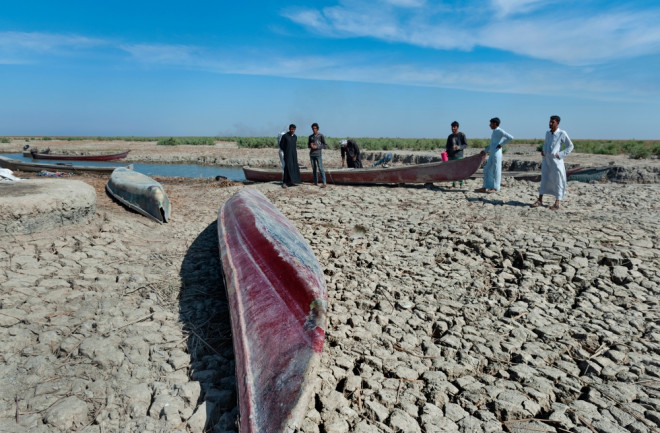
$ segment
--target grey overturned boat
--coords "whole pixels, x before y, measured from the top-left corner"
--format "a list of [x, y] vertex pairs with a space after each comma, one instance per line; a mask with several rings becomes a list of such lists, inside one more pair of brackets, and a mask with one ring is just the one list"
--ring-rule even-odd
[[133, 170], [125, 168], [116, 168], [112, 173], [106, 187], [106, 189], [110, 195], [129, 208], [161, 223], [169, 221], [171, 211], [170, 202], [161, 184], [149, 177]]

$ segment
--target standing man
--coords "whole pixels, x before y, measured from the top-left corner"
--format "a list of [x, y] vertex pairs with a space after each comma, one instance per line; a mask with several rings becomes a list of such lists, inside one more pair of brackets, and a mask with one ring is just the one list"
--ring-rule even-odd
[[[465, 134], [459, 131], [459, 124], [456, 120], [451, 125], [452, 134], [448, 136], [446, 144], [446, 151], [448, 155], [448, 160], [459, 160], [463, 158], [463, 150], [468, 146]], [[464, 184], [464, 180], [461, 179], [458, 184], [462, 187]], [[456, 187], [456, 181], [453, 181], [452, 187]]]
[[293, 124], [289, 124], [289, 132], [283, 135], [280, 140], [279, 146], [283, 154], [283, 162], [284, 160], [282, 187], [285, 188], [301, 183], [300, 172], [298, 164], [297, 151], [297, 137], [295, 134], [296, 126]]
[[361, 160], [359, 147], [355, 141], [351, 139], [347, 140], [343, 140], [340, 142], [341, 150], [342, 167], [344, 167], [345, 161], [348, 168], [363, 168]]
[[542, 205], [543, 195], [548, 194], [554, 195], [556, 199], [554, 205], [549, 208], [555, 211], [559, 209], [560, 203], [565, 194], [567, 181], [565, 167], [563, 159], [571, 153], [574, 148], [573, 144], [566, 132], [558, 128], [561, 118], [556, 115], [550, 116], [549, 127], [549, 131], [546, 132], [545, 141], [541, 152], [542, 160], [542, 167], [541, 182], [538, 199], [531, 207], [538, 207]]
[[314, 181], [314, 185], [318, 185], [317, 167], [320, 172], [322, 181], [321, 188], [326, 188], [326, 180], [322, 157], [322, 149], [326, 148], [326, 144], [324, 135], [318, 132], [320, 126], [314, 122], [311, 126], [313, 132], [309, 137], [308, 142], [308, 146], [310, 149], [310, 160], [312, 167]]
[[514, 137], [499, 127], [500, 123], [500, 119], [496, 117], [490, 120], [490, 127], [493, 131], [491, 137], [491, 142], [489, 146], [485, 148], [485, 153], [489, 153], [489, 157], [483, 172], [484, 179], [482, 188], [477, 190], [477, 192], [485, 192], [492, 193], [500, 190], [502, 167], [502, 147]]
[[279, 155], [283, 178], [284, 180], [284, 170], [285, 164], [284, 157], [284, 153], [280, 146], [280, 143], [283, 136], [287, 134], [287, 130], [282, 130], [284, 131], [279, 132], [277, 137], [278, 153]]

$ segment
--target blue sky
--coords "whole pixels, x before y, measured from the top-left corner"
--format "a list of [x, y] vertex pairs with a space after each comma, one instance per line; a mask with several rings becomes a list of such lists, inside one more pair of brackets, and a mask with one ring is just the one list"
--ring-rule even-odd
[[660, 5], [656, 0], [636, 2], [536, 0], [444, 1], [419, 0], [270, 2], [154, 1], [22, 1], [4, 2], [0, 14], [0, 135], [138, 135], [155, 136], [274, 135], [292, 122], [298, 124], [298, 135], [309, 134], [311, 122], [318, 122], [324, 134], [335, 137], [447, 137], [452, 120], [458, 120], [468, 137], [489, 137], [488, 120], [495, 115], [502, 119], [502, 127], [517, 138], [542, 138], [552, 113], [562, 116], [561, 126], [572, 138], [660, 139]]

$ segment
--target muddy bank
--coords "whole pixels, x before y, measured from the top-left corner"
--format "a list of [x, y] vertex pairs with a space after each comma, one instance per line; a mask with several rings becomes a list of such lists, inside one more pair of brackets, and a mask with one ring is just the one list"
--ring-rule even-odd
[[[552, 432], [656, 432], [660, 416], [660, 290], [660, 188], [657, 184], [571, 183], [561, 210], [528, 207], [536, 199], [538, 184], [504, 178], [501, 193], [483, 195], [474, 191], [481, 183], [470, 179], [464, 189], [446, 185], [397, 187], [299, 186], [284, 190], [277, 184], [250, 185], [262, 191], [294, 224], [310, 244], [324, 272], [330, 298], [327, 337], [316, 389], [300, 432], [406, 432], [542, 430]], [[89, 224], [57, 228], [45, 234], [8, 236], [0, 245], [0, 431], [119, 431], [236, 432], [236, 380], [226, 299], [219, 265], [216, 218], [223, 201], [245, 185], [207, 180], [159, 178], [172, 202], [172, 221], [162, 226], [113, 202], [104, 192], [104, 177], [76, 176], [96, 189], [96, 214]]]

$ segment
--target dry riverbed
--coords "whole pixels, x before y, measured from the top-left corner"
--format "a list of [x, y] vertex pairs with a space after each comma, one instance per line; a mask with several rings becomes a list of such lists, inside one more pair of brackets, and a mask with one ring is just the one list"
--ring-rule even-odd
[[[107, 178], [86, 175], [74, 177], [96, 188], [96, 215], [89, 224], [62, 227], [48, 232], [0, 238], [0, 432], [236, 431], [237, 408], [229, 316], [219, 266], [216, 218], [218, 207], [241, 187], [257, 187], [291, 220], [309, 242], [324, 271], [329, 294], [329, 324], [314, 397], [300, 431], [304, 433], [493, 431], [657, 432], [660, 421], [660, 187], [658, 183], [571, 183], [561, 211], [529, 207], [536, 197], [538, 184], [504, 178], [502, 192], [485, 195], [474, 192], [480, 181], [471, 179], [463, 190], [446, 185], [397, 187], [301, 186], [284, 190], [275, 184], [246, 185], [208, 180], [160, 179], [172, 202], [172, 221], [162, 226], [116, 204], [103, 191]], [[276, 162], [270, 151], [237, 150], [223, 144], [225, 159]], [[652, 173], [658, 162], [621, 161]], [[328, 155], [329, 165], [338, 164], [337, 157]], [[185, 156], [172, 150], [171, 160]]]

